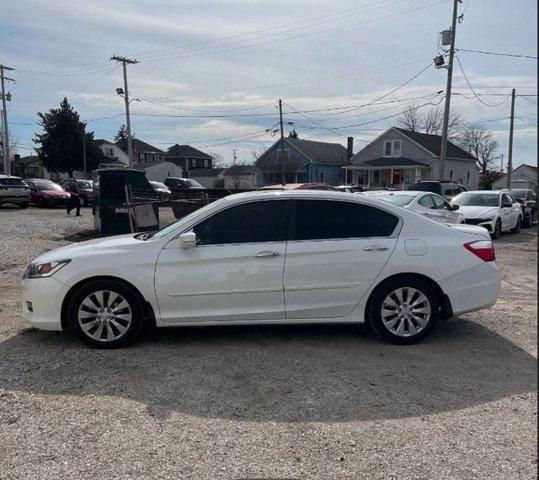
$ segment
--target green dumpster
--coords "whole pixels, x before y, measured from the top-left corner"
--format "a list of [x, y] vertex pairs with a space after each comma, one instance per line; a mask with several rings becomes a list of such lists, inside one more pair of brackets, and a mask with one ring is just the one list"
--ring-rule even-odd
[[[102, 234], [124, 234], [132, 232], [132, 221], [129, 214], [129, 209], [127, 204], [128, 192], [136, 191], [139, 195], [143, 195], [150, 201], [155, 197], [155, 193], [144, 172], [139, 170], [119, 168], [97, 170], [93, 172], [93, 190], [94, 194], [93, 201], [94, 228]], [[137, 231], [145, 231], [156, 230], [156, 225], [138, 228]]]

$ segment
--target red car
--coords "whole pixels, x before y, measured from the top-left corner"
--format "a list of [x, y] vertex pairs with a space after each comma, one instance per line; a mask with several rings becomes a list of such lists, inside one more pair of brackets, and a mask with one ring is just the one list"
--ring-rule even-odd
[[66, 206], [70, 199], [70, 194], [64, 190], [61, 186], [49, 180], [37, 178], [39, 179], [24, 179], [25, 183], [30, 187], [30, 202], [40, 207]]
[[328, 184], [322, 183], [291, 183], [289, 184], [277, 184], [267, 185], [259, 189], [262, 190], [293, 190], [297, 189], [304, 190], [331, 190], [335, 191], [336, 189]]
[[83, 206], [88, 206], [92, 204], [93, 200], [93, 181], [85, 179], [67, 179], [62, 181], [61, 185], [66, 191], [75, 193], [79, 195]]

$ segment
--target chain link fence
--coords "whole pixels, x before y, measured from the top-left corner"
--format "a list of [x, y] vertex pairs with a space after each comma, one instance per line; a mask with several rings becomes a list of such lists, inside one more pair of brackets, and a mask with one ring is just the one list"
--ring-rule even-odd
[[231, 194], [245, 192], [250, 190], [210, 189], [187, 189], [173, 192], [169, 195], [161, 194], [157, 192], [132, 188], [127, 188], [126, 193], [126, 206], [129, 212], [131, 232], [137, 232], [161, 229], [173, 223], [191, 213], [208, 204]]

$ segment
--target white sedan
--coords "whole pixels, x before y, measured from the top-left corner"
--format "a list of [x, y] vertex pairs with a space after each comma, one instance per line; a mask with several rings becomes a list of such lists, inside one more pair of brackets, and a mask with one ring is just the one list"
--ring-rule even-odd
[[493, 191], [485, 190], [483, 191], [471, 191], [462, 193], [453, 198], [451, 204], [459, 206], [459, 211], [463, 213], [467, 224], [482, 226], [489, 231], [493, 239], [499, 238], [502, 232], [510, 231], [513, 233], [519, 233], [522, 223], [522, 207], [507, 191]]
[[458, 205], [451, 205], [441, 196], [435, 193], [420, 191], [381, 191], [364, 192], [363, 195], [375, 196], [377, 198], [421, 214], [431, 219], [441, 223], [460, 224], [465, 223], [464, 215], [458, 211]]
[[210, 204], [156, 233], [131, 234], [79, 243], [48, 252], [37, 258], [27, 267], [22, 284], [23, 315], [34, 327], [45, 330], [71, 330], [86, 344], [97, 348], [117, 347], [135, 340], [145, 322], [154, 322], [159, 327], [207, 325], [330, 323], [369, 323], [383, 337], [395, 343], [412, 343], [422, 339], [432, 330], [438, 320], [494, 305], [499, 294], [500, 272], [496, 264], [493, 244], [481, 227], [441, 225], [389, 203], [361, 195], [327, 191], [288, 191], [284, 190], [232, 195]]

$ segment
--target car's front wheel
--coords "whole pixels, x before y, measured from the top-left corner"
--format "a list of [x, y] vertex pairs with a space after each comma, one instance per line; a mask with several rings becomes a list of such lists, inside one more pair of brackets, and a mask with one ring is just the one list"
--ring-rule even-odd
[[494, 229], [494, 230], [491, 235], [491, 238], [495, 240], [496, 239], [500, 238], [502, 232], [502, 228], [500, 219], [499, 218], [496, 222]]
[[143, 307], [140, 298], [132, 288], [122, 282], [114, 280], [95, 280], [83, 285], [75, 292], [69, 304], [68, 315], [69, 326], [79, 339], [88, 345], [95, 348], [114, 348], [130, 344], [139, 334], [143, 324]]
[[381, 336], [393, 343], [402, 344], [411, 344], [420, 341], [430, 333], [439, 316], [439, 304], [436, 293], [431, 286], [420, 278], [410, 276], [391, 280], [377, 288], [374, 292], [370, 306], [369, 318], [372, 328]]

